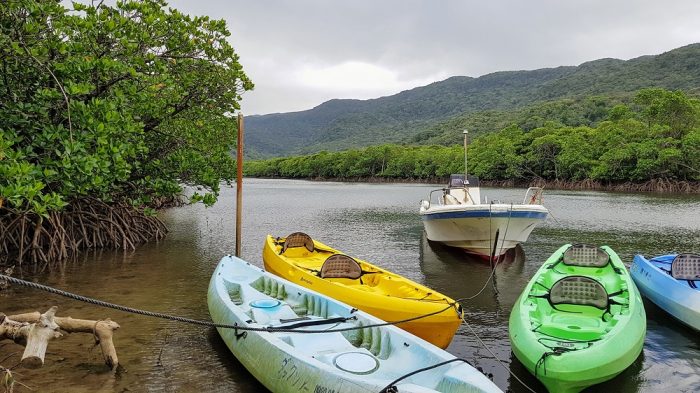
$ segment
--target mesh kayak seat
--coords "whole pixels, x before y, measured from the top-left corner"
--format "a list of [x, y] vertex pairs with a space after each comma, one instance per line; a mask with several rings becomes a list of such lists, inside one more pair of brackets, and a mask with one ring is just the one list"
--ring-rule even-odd
[[341, 254], [334, 254], [327, 258], [324, 262], [319, 273], [320, 278], [341, 278], [356, 279], [360, 278], [363, 272], [359, 263], [349, 256]]
[[302, 232], [294, 232], [286, 237], [281, 251], [280, 255], [284, 253], [288, 248], [304, 247], [310, 252], [314, 252], [314, 244], [312, 238], [308, 235]]
[[548, 298], [550, 302], [553, 306], [560, 304], [589, 305], [603, 310], [607, 310], [609, 306], [608, 300], [609, 300], [608, 294], [604, 287], [597, 281], [588, 277], [580, 276], [570, 276], [562, 278], [551, 287]]
[[598, 247], [585, 244], [575, 244], [565, 251], [562, 261], [565, 265], [587, 267], [605, 267], [609, 262], [609, 256], [605, 251]]
[[700, 255], [694, 254], [678, 254], [673, 260], [671, 267], [671, 274], [675, 279], [688, 280], [700, 280]]

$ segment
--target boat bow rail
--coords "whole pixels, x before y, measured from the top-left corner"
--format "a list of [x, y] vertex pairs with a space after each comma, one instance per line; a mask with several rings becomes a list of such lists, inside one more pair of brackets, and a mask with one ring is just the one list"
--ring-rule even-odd
[[544, 190], [540, 187], [529, 187], [526, 192], [523, 201], [523, 205], [542, 205], [543, 199], [543, 194]]

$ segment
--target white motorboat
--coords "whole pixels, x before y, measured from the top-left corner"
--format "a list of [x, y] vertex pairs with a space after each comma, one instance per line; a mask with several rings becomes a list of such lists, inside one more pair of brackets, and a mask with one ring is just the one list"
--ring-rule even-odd
[[526, 192], [523, 202], [518, 204], [489, 201], [485, 198], [482, 203], [478, 178], [469, 176], [467, 170], [467, 131], [464, 130], [464, 162], [465, 174], [452, 174], [447, 187], [431, 191], [427, 200], [421, 201], [420, 213], [428, 240], [440, 242], [447, 245], [460, 248], [483, 257], [500, 256], [520, 243], [525, 242], [536, 225], [546, 219], [548, 211], [542, 204], [542, 187], [530, 187]]
[[481, 201], [478, 179], [461, 174], [451, 175], [450, 181], [447, 187], [431, 191], [428, 199], [421, 202], [420, 213], [428, 240], [441, 242], [449, 246], [458, 247], [487, 258], [493, 254], [496, 258], [518, 244], [526, 241], [535, 226], [546, 219], [548, 211], [542, 204], [542, 188], [530, 187], [526, 192], [523, 202], [519, 204]]

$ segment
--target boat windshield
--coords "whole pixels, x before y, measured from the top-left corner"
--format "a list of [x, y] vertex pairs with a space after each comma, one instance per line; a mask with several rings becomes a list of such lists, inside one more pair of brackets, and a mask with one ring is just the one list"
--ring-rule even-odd
[[448, 187], [452, 188], [473, 187], [479, 187], [479, 182], [478, 177], [472, 176], [468, 176], [465, 181], [465, 174], [451, 174], [449, 182]]

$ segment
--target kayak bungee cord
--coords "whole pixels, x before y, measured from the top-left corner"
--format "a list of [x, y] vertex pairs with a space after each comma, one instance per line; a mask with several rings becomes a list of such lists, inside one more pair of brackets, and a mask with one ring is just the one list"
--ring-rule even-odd
[[397, 393], [400, 391], [396, 388], [395, 384], [405, 379], [421, 372], [428, 371], [441, 366], [444, 365], [455, 362], [460, 361], [464, 362], [475, 368], [468, 360], [460, 358], [457, 358], [442, 362], [429, 366], [419, 369], [404, 375], [398, 378], [390, 383], [378, 393]]
[[[202, 326], [233, 329], [237, 331], [273, 332], [318, 333], [341, 332], [392, 325], [396, 325], [424, 318], [441, 313], [453, 308], [461, 301], [466, 299], [459, 299], [453, 303], [449, 303], [446, 307], [437, 311], [427, 314], [401, 320], [381, 323], [323, 330], [303, 330], [295, 329], [293, 325], [287, 326], [249, 327], [237, 325], [214, 323], [216, 322], [199, 320], [144, 310], [134, 308], [107, 302], [91, 298], [43, 285], [0, 274], [0, 280], [4, 280], [10, 283], [16, 284], [40, 290], [72, 299], [107, 308], [115, 309], [120, 311], [157, 318], [175, 321]], [[315, 325], [328, 324], [335, 324], [352, 320], [357, 320], [356, 316], [342, 317], [312, 321]], [[308, 322], [301, 326], [309, 326]], [[351, 314], [358, 310], [352, 309]]]
[[[465, 359], [460, 358], [457, 358], [422, 368], [402, 376], [393, 381], [380, 391], [379, 393], [396, 393], [398, 390], [395, 385], [399, 382], [418, 373], [430, 370], [453, 362], [460, 361], [464, 362], [475, 368], [476, 368], [472, 363]], [[537, 392], [531, 388], [523, 381], [512, 372], [510, 370], [491, 350], [481, 339], [466, 320], [462, 314], [461, 317], [462, 320], [474, 336], [480, 343], [503, 368], [528, 390], [533, 393]], [[465, 299], [460, 299], [459, 301]]]

